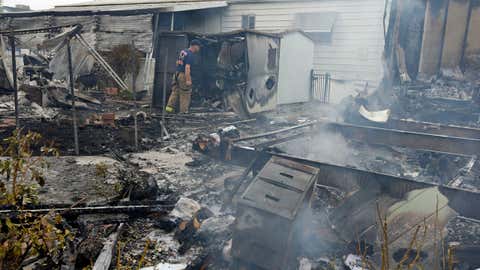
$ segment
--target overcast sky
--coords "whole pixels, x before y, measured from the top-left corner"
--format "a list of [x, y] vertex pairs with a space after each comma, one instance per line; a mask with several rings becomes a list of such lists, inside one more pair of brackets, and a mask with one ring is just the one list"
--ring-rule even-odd
[[3, 0], [5, 6], [15, 6], [16, 4], [20, 4], [29, 5], [31, 9], [37, 10], [42, 9], [46, 9], [53, 8], [55, 5], [70, 4], [89, 1], [87, 0]]

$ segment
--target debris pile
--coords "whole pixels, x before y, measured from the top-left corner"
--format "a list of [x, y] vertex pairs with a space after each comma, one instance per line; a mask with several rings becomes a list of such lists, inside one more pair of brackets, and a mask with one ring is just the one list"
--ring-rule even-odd
[[[18, 52], [1, 37], [0, 100], [0, 202], [1, 239], [10, 235], [23, 241], [0, 245], [0, 263], [9, 256], [15, 257], [15, 268], [33, 269], [253, 270], [376, 269], [475, 269], [479, 267], [480, 215], [475, 206], [480, 203], [480, 164], [477, 156], [480, 148], [480, 93], [477, 58], [472, 57], [464, 68], [444, 69], [438, 76], [422, 81], [408, 74], [412, 63], [400, 63], [402, 84], [368, 94], [368, 86], [336, 107], [318, 103], [278, 105], [279, 62], [281, 35], [251, 31], [202, 35], [185, 32], [150, 33], [153, 37], [129, 44], [118, 34], [111, 40], [114, 46], [98, 52], [92, 42], [105, 49], [109, 34], [83, 31], [80, 24], [34, 30], [49, 37], [39, 48], [22, 48], [18, 63], [18, 91], [10, 91], [13, 85], [11, 55]], [[163, 84], [167, 86], [178, 52], [153, 51], [159, 45], [175, 48], [194, 39], [203, 41], [201, 60], [192, 64], [194, 89], [192, 106], [188, 114], [167, 114], [153, 105], [166, 101], [150, 90], [151, 85]], [[33, 229], [35, 237], [24, 237], [17, 229], [38, 218]], [[38, 144], [18, 143], [12, 147], [5, 145], [25, 138], [37, 138]], [[167, 63], [151, 62], [156, 54], [167, 59]], [[129, 37], [147, 34], [130, 29]], [[16, 187], [18, 176], [30, 180]], [[19, 108], [18, 130], [15, 117], [16, 100]], [[151, 50], [145, 49], [144, 40], [154, 43]], [[44, 152], [56, 153], [61, 155], [44, 157]], [[69, 68], [72, 53], [74, 67]]]

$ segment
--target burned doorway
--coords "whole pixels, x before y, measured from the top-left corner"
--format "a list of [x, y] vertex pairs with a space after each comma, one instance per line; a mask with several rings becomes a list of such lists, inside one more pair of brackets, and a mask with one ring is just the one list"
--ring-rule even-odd
[[[153, 97], [153, 106], [161, 108], [163, 103], [163, 91], [165, 85], [166, 87], [166, 98], [168, 98], [170, 91], [170, 87], [172, 82], [172, 78], [176, 70], [176, 62], [177, 56], [181, 50], [186, 48], [188, 45], [188, 37], [183, 34], [166, 33], [159, 35], [156, 47], [157, 47], [155, 59], [156, 59], [155, 66], [155, 73]], [[167, 62], [165, 66], [165, 59], [167, 59]], [[166, 81], [164, 85], [164, 77]]]

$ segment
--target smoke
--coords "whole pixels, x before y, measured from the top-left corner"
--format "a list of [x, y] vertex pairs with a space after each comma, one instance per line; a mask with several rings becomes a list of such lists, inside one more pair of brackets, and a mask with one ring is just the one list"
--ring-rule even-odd
[[309, 159], [331, 164], [355, 166], [359, 165], [354, 158], [359, 154], [349, 145], [349, 142], [340, 134], [324, 130], [322, 130], [313, 136], [299, 139], [279, 146], [280, 149], [290, 154], [298, 156], [302, 156]]

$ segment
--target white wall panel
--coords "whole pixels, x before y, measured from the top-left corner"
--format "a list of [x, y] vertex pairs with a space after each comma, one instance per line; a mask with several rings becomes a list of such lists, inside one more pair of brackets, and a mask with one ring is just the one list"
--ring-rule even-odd
[[314, 1], [292, 1], [236, 3], [232, 3], [223, 11], [222, 26], [222, 32], [232, 31], [241, 28], [241, 15], [256, 14], [256, 30], [269, 31], [281, 31], [295, 28], [295, 16], [299, 13], [322, 12], [336, 12], [338, 16], [334, 25], [331, 43], [327, 44], [316, 43], [314, 54], [314, 69], [320, 72], [327, 72], [331, 74], [333, 80], [343, 81], [368, 82], [371, 87], [376, 87], [382, 78], [383, 74], [382, 56], [384, 45], [384, 37], [383, 20], [385, 0], [318, 0]]

